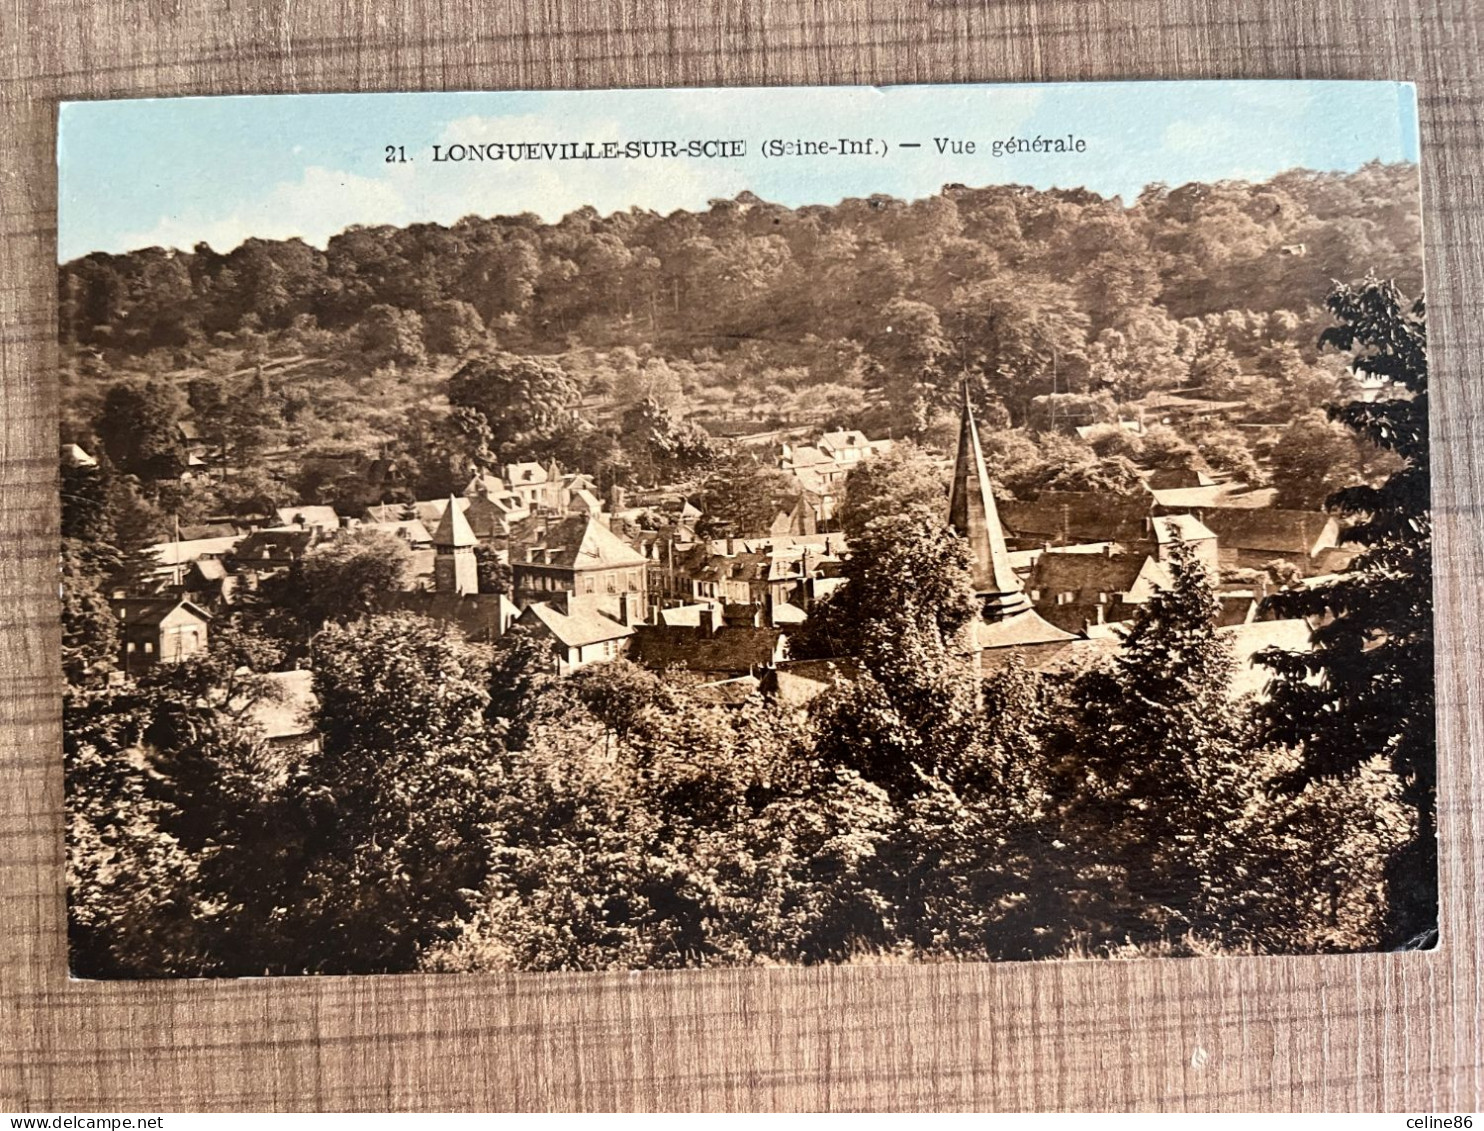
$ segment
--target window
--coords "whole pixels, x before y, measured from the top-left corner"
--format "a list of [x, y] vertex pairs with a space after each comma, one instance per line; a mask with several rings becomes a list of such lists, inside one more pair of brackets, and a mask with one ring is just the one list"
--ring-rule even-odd
[[144, 644], [144, 650], [145, 654], [152, 654], [154, 651], [154, 646], [153, 642], [146, 641]]
[[126, 647], [127, 653], [134, 653], [136, 650], [136, 644], [132, 641], [128, 641]]

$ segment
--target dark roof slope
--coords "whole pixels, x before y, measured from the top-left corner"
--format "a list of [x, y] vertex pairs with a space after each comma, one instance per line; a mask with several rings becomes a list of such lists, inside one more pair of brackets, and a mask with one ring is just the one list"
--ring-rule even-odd
[[1217, 535], [1221, 546], [1234, 549], [1309, 554], [1319, 544], [1328, 524], [1335, 520], [1330, 515], [1320, 512], [1293, 510], [1218, 507], [1202, 511], [1203, 522]]
[[698, 672], [723, 672], [743, 675], [771, 666], [777, 651], [780, 633], [777, 629], [745, 626], [725, 626], [709, 637], [688, 627], [638, 626], [630, 646], [630, 659], [657, 670], [675, 666]]
[[1043, 492], [1037, 499], [1029, 502], [1006, 501], [999, 504], [1001, 520], [1008, 531], [1019, 538], [1071, 542], [1104, 541], [1136, 541], [1147, 539], [1146, 519], [1150, 516], [1153, 499], [1148, 493], [1130, 497], [1098, 492]]
[[533, 620], [545, 627], [559, 642], [568, 647], [581, 647], [612, 640], [618, 640], [633, 634], [634, 629], [611, 618], [588, 604], [574, 602], [564, 611], [552, 604], [544, 603], [530, 604], [519, 619], [528, 624]]
[[264, 528], [253, 532], [237, 543], [233, 551], [233, 557], [245, 563], [257, 560], [298, 560], [315, 543], [316, 535], [313, 529]]
[[120, 598], [110, 602], [121, 626], [158, 625], [178, 608], [185, 607], [188, 612], [204, 621], [211, 621], [212, 615], [193, 602], [177, 597], [158, 598]]
[[[578, 516], [550, 525], [541, 541], [542, 547], [550, 550], [550, 556], [538, 554], [535, 564], [551, 565], [577, 570], [646, 565], [647, 559], [592, 516]], [[514, 564], [522, 564], [519, 558], [514, 558]]]
[[1030, 575], [1028, 587], [1046, 593], [1080, 592], [1087, 591], [1114, 593], [1128, 592], [1133, 586], [1146, 559], [1145, 554], [1060, 553], [1047, 551], [1040, 556]]

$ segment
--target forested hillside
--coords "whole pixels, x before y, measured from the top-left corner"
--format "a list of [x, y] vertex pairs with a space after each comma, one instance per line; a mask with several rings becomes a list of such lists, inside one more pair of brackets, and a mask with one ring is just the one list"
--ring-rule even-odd
[[[225, 255], [207, 247], [90, 255], [60, 268], [65, 439], [98, 443], [124, 472], [151, 479], [149, 436], [193, 417], [234, 479], [226, 500], [160, 499], [163, 508], [199, 512], [251, 501], [340, 498], [321, 457], [384, 453], [403, 460], [409, 493], [442, 491], [478, 441], [448, 427], [447, 380], [471, 355], [541, 356], [554, 390], [592, 427], [575, 452], [511, 446], [501, 456], [577, 458], [604, 483], [631, 481], [653, 465], [648, 440], [683, 421], [771, 420], [786, 424], [852, 426], [944, 444], [944, 413], [966, 378], [988, 423], [1054, 434], [1060, 425], [1112, 420], [1152, 390], [1178, 388], [1248, 404], [1252, 420], [1291, 425], [1344, 390], [1342, 360], [1317, 354], [1330, 282], [1372, 272], [1418, 294], [1421, 264], [1415, 166], [1371, 164], [1351, 174], [1285, 173], [1265, 182], [1151, 186], [1131, 204], [1080, 190], [953, 186], [911, 204], [882, 196], [790, 210], [743, 194], [698, 213], [576, 211], [552, 225], [526, 215], [344, 231], [322, 251], [298, 241], [250, 240]], [[1049, 482], [1090, 453], [1028, 449], [1007, 431], [1007, 460], [1040, 458]], [[1243, 446], [1221, 434], [1201, 454], [1236, 471], [1251, 465]], [[625, 411], [649, 402], [650, 419], [624, 421]]]

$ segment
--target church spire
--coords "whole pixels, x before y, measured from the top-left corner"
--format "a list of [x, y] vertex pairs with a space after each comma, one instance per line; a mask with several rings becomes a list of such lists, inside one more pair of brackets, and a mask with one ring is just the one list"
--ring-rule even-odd
[[958, 449], [952, 485], [948, 518], [950, 527], [968, 541], [973, 555], [972, 577], [976, 590], [985, 600], [984, 616], [991, 620], [1003, 619], [1029, 610], [1031, 605], [1011, 565], [970, 403], [968, 387], [965, 382]]

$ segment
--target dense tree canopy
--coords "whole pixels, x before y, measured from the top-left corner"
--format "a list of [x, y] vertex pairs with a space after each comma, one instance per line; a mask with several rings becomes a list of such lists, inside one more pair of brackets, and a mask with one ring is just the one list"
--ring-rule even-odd
[[572, 425], [572, 411], [578, 399], [577, 390], [558, 361], [500, 353], [471, 359], [452, 375], [448, 384], [448, 399], [455, 408], [468, 410], [477, 416], [466, 427], [488, 428], [487, 446], [496, 464], [550, 457], [553, 446], [561, 441], [564, 427]]
[[1392, 454], [1401, 466], [1378, 486], [1349, 486], [1333, 494], [1328, 502], [1346, 522], [1346, 539], [1365, 548], [1350, 570], [1326, 584], [1275, 593], [1269, 603], [1282, 614], [1322, 618], [1309, 653], [1269, 653], [1266, 659], [1278, 675], [1266, 714], [1271, 735], [1303, 751], [1295, 781], [1312, 782], [1363, 774], [1373, 759], [1382, 759], [1403, 782], [1405, 799], [1415, 812], [1416, 834], [1409, 851], [1396, 860], [1390, 876], [1397, 897], [1390, 929], [1396, 944], [1425, 942], [1437, 925], [1436, 742], [1428, 394], [1425, 311], [1422, 302], [1409, 303], [1395, 284], [1374, 279], [1336, 289], [1328, 301], [1339, 322], [1326, 336], [1337, 347], [1355, 352], [1355, 371], [1383, 382], [1382, 396], [1335, 407], [1332, 418], [1369, 444]]
[[[185, 406], [163, 404], [170, 388], [192, 386], [191, 411], [232, 466], [247, 466], [256, 451], [283, 449], [306, 455], [401, 446], [415, 431], [413, 408], [440, 394], [483, 419], [453, 417], [493, 461], [581, 454], [590, 472], [647, 475], [650, 458], [687, 447], [681, 431], [621, 419], [646, 397], [678, 424], [691, 417], [786, 419], [938, 441], [942, 415], [967, 380], [985, 421], [1062, 426], [1087, 423], [1152, 390], [1194, 385], [1215, 396], [1238, 395], [1280, 422], [1326, 402], [1337, 375], [1315, 365], [1328, 280], [1372, 268], [1414, 291], [1420, 284], [1414, 167], [1371, 165], [1349, 174], [1287, 173], [1261, 184], [1153, 186], [1128, 205], [1079, 190], [955, 186], [915, 203], [880, 197], [790, 210], [745, 193], [698, 213], [576, 212], [550, 225], [529, 216], [469, 217], [455, 224], [347, 229], [320, 251], [297, 241], [250, 240], [225, 254], [207, 247], [89, 255], [60, 268], [65, 420], [80, 441], [96, 429], [121, 470], [148, 478], [178, 456], [166, 433]], [[597, 431], [570, 453], [556, 450], [551, 423], [575, 412]]]
[[402, 589], [411, 568], [412, 556], [404, 540], [378, 529], [360, 529], [310, 548], [292, 570], [267, 580], [251, 608], [263, 610], [278, 632], [287, 639], [305, 641], [327, 622], [347, 622], [367, 615], [384, 594]]

